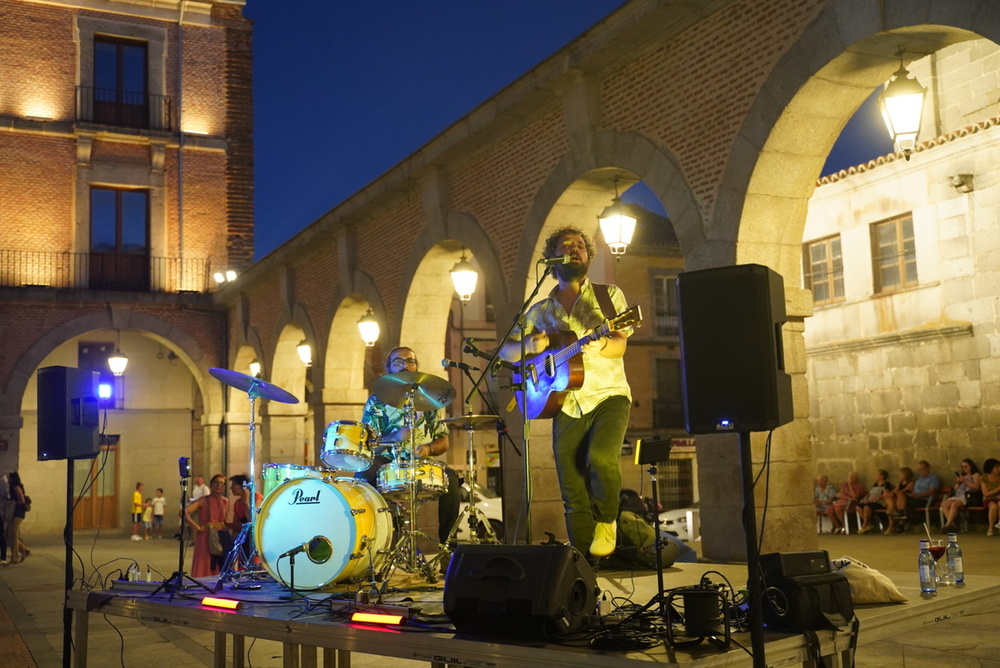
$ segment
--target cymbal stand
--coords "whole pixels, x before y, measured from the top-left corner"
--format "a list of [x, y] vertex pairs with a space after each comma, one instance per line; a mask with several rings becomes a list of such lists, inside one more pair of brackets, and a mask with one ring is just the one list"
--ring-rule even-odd
[[[256, 485], [255, 440], [256, 433], [255, 412], [256, 399], [261, 396], [256, 377], [247, 391], [250, 404], [249, 435], [249, 481], [244, 485], [248, 492], [248, 522], [244, 524], [224, 562], [214, 589], [215, 593], [220, 591], [225, 582], [235, 580], [233, 588], [240, 588], [240, 581], [245, 576], [259, 576], [266, 571], [258, 564], [258, 554], [254, 539], [254, 530], [257, 514], [255, 489]], [[235, 565], [242, 563], [243, 570], [236, 570]]]
[[435, 583], [437, 578], [432, 569], [417, 546], [416, 539], [422, 537], [430, 539], [426, 534], [416, 528], [417, 511], [416, 474], [416, 459], [415, 408], [413, 400], [413, 388], [406, 391], [403, 407], [405, 424], [409, 431], [409, 456], [408, 507], [391, 557], [385, 567], [386, 575], [395, 567], [409, 573], [423, 572], [428, 582]]
[[[476, 486], [477, 471], [475, 466], [474, 433], [474, 427], [470, 424], [466, 429], [468, 435], [467, 456], [467, 472], [465, 478], [469, 485], [469, 501], [467, 506], [461, 513], [450, 530], [446, 544], [450, 545], [456, 538], [463, 518], [467, 517], [470, 531], [469, 543], [476, 545], [481, 542], [495, 544], [500, 543], [487, 517], [477, 505], [479, 495]], [[482, 527], [486, 537], [481, 541], [478, 527]]]

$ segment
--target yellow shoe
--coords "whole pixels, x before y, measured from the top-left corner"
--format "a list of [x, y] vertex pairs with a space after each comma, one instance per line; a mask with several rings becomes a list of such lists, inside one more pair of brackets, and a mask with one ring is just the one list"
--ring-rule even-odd
[[605, 557], [613, 553], [615, 549], [617, 536], [616, 527], [616, 520], [610, 523], [597, 522], [595, 528], [593, 540], [588, 552], [595, 557]]

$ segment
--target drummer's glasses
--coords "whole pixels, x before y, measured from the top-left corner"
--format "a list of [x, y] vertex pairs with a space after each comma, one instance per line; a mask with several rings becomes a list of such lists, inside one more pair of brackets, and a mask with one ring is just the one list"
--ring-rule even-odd
[[390, 363], [390, 367], [397, 368], [401, 368], [411, 366], [417, 366], [418, 362], [416, 358], [394, 358]]

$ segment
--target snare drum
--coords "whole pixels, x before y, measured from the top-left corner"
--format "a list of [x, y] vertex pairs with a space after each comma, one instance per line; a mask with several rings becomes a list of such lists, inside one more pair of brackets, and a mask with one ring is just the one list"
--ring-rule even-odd
[[322, 479], [298, 478], [282, 484], [266, 498], [257, 517], [254, 535], [262, 565], [277, 580], [291, 587], [292, 574], [290, 557], [280, 555], [309, 542], [309, 548], [295, 556], [294, 585], [296, 589], [319, 589], [330, 583], [372, 578], [372, 572], [379, 572], [389, 557], [392, 535], [392, 517], [386, 502], [375, 489], [363, 481], [349, 478]]
[[445, 472], [445, 466], [436, 460], [423, 458], [412, 463], [408, 461], [394, 461], [381, 467], [377, 474], [377, 485], [382, 494], [394, 500], [406, 501], [409, 497], [409, 485], [411, 481], [415, 482], [417, 500], [425, 500], [436, 499], [448, 490], [448, 482]]
[[368, 469], [372, 462], [373, 455], [372, 451], [377, 437], [366, 425], [351, 421], [334, 421], [327, 426], [324, 436], [323, 448], [320, 457], [327, 466], [339, 470], [356, 472]]
[[328, 469], [301, 465], [270, 463], [265, 463], [262, 470], [263, 490], [264, 497], [268, 496], [273, 490], [282, 484], [291, 480], [303, 478], [331, 479], [335, 477], [335, 472]]

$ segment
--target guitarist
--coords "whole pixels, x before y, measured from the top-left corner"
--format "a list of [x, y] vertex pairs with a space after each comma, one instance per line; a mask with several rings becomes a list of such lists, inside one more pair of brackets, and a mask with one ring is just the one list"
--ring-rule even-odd
[[[560, 411], [553, 417], [552, 428], [554, 456], [564, 506], [568, 537], [574, 547], [597, 558], [610, 555], [616, 546], [616, 524], [622, 480], [620, 453], [629, 419], [631, 394], [626, 378], [623, 358], [631, 328], [626, 328], [585, 344], [582, 349], [584, 377], [581, 387], [567, 393]], [[527, 312], [526, 353], [532, 355], [546, 351], [557, 332], [572, 331], [579, 339], [628, 306], [623, 293], [614, 285], [594, 285], [586, 276], [597, 249], [592, 239], [579, 228], [565, 227], [547, 237], [543, 254], [545, 258], [569, 257], [569, 263], [552, 265], [557, 284], [546, 298], [532, 305]], [[510, 362], [520, 362], [520, 340], [510, 340], [501, 351], [501, 357]]]

